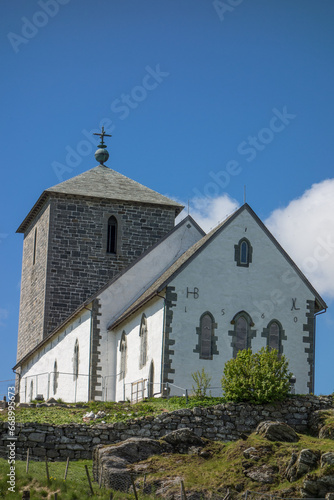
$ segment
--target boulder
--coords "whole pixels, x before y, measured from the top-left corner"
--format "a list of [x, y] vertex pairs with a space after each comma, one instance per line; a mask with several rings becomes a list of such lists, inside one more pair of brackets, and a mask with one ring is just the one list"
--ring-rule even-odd
[[258, 451], [255, 447], [251, 447], [243, 451], [243, 455], [246, 459], [250, 459], [259, 460], [259, 456]]
[[187, 453], [191, 447], [204, 447], [204, 441], [194, 433], [194, 432], [187, 428], [183, 428], [174, 431], [162, 437], [162, 441], [172, 446], [174, 453]]
[[161, 454], [166, 451], [171, 451], [172, 448], [164, 443], [160, 443], [159, 441], [147, 438], [130, 438], [116, 445], [110, 445], [104, 446], [100, 445], [95, 448], [93, 454], [93, 474], [94, 478], [100, 485], [117, 490], [126, 491], [131, 483], [131, 478], [130, 471], [126, 466], [146, 459], [153, 455]]
[[263, 421], [258, 425], [256, 429], [256, 433], [262, 436], [271, 441], [294, 442], [298, 442], [299, 438], [295, 431], [288, 425], [284, 423], [276, 421]]
[[303, 498], [327, 498], [327, 493], [334, 493], [334, 474], [320, 477], [308, 477], [304, 480], [303, 485], [301, 490], [301, 494]]
[[257, 448], [253, 447], [247, 448], [247, 449], [243, 451], [243, 456], [248, 460], [252, 460], [257, 461], [264, 457], [272, 452], [272, 446], [270, 445], [268, 446], [260, 446]]
[[266, 484], [270, 484], [274, 483], [277, 477], [278, 468], [277, 467], [273, 467], [265, 464], [259, 467], [254, 467], [245, 471], [245, 475], [254, 481]]
[[321, 459], [321, 467], [324, 467], [328, 465], [334, 465], [334, 452], [329, 452], [322, 454]]
[[312, 470], [318, 467], [320, 459], [320, 452], [308, 449], [304, 449], [300, 451], [298, 456], [294, 453], [293, 453], [289, 464], [285, 472], [285, 475], [290, 482], [294, 482], [295, 481]]
[[334, 422], [332, 418], [332, 422], [325, 422], [328, 417], [334, 417], [334, 410], [330, 409], [326, 410], [321, 410], [313, 412], [310, 417], [309, 424], [309, 428], [312, 434], [322, 439], [334, 439]]
[[117, 490], [127, 491], [131, 483], [131, 471], [128, 466], [147, 459], [151, 456], [166, 453], [187, 453], [192, 447], [204, 447], [204, 441], [188, 429], [184, 428], [172, 432], [164, 436], [160, 441], [148, 438], [130, 438], [120, 443], [113, 445], [100, 445], [95, 448], [93, 454], [93, 474], [94, 478], [100, 485]]

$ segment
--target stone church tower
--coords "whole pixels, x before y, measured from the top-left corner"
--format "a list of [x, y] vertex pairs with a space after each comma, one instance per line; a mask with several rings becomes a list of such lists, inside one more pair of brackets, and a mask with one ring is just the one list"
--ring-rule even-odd
[[184, 208], [179, 204], [103, 165], [109, 155], [103, 140], [105, 133], [102, 129], [100, 148], [95, 155], [100, 165], [71, 179], [45, 190], [16, 231], [24, 234], [17, 360], [20, 360], [91, 296], [144, 252], [157, 242], [173, 228], [175, 217]]

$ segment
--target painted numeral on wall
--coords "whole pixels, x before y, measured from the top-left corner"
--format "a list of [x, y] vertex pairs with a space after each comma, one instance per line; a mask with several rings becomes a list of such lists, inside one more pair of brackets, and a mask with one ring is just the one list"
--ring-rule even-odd
[[296, 306], [297, 298], [292, 298], [292, 304], [291, 311], [296, 310], [300, 310], [300, 308]]

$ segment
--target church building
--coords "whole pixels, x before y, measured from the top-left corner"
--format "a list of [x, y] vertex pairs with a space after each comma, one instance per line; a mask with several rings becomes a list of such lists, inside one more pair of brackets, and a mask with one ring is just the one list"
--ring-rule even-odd
[[220, 383], [225, 363], [241, 349], [250, 348], [255, 352], [264, 346], [277, 349], [286, 356], [295, 380], [294, 389], [297, 394], [314, 391], [314, 352], [316, 315], [326, 310], [326, 304], [304, 275], [249, 206], [245, 204], [206, 235], [189, 214], [175, 226], [175, 218], [183, 209], [182, 205], [126, 177], [104, 165], [108, 157], [102, 128], [100, 149], [95, 154], [99, 166], [44, 191], [17, 230], [24, 235], [17, 363], [19, 401], [27, 402], [41, 395], [69, 402], [95, 400], [114, 401], [127, 400], [134, 401], [153, 396], [182, 395], [193, 386], [192, 374], [203, 367], [211, 379], [211, 395], [221, 395]]

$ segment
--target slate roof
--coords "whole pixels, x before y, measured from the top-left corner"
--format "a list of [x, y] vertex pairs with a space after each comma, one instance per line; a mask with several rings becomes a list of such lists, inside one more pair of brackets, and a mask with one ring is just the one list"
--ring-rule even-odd
[[281, 246], [248, 204], [245, 204], [237, 210], [220, 224], [191, 247], [166, 271], [125, 311], [108, 327], [108, 330], [112, 330], [133, 314], [152, 298], [158, 295], [179, 272], [187, 265], [200, 252], [225, 228], [243, 211], [247, 210], [253, 217], [281, 253], [291, 265], [302, 280], [314, 295], [317, 302], [318, 310], [327, 309], [327, 305], [302, 272]]
[[173, 207], [176, 215], [181, 212], [184, 207], [175, 201], [154, 191], [139, 183], [103, 165], [98, 166], [77, 176], [56, 185], [45, 190], [17, 230], [18, 233], [25, 231], [30, 223], [39, 211], [49, 196], [53, 194], [58, 194], [73, 195], [131, 202], [152, 204]]

